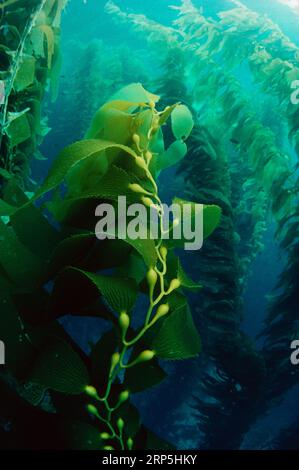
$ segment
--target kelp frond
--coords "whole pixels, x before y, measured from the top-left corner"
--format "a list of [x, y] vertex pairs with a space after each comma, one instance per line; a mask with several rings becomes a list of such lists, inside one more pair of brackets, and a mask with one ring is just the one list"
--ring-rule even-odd
[[[37, 147], [49, 130], [45, 120], [41, 116], [41, 105], [40, 101], [48, 86], [50, 80], [54, 98], [56, 91], [60, 68], [59, 38], [61, 13], [67, 2], [63, 0], [41, 0], [29, 8], [25, 0], [20, 0], [16, 5], [11, 2], [2, 4], [2, 14], [5, 25], [14, 35], [7, 38], [4, 29], [0, 28], [0, 42], [5, 46], [2, 50], [3, 67], [0, 77], [4, 84], [4, 100], [2, 104], [0, 138], [2, 178], [1, 186], [5, 185], [6, 177], [16, 177], [21, 184], [28, 184], [29, 162], [32, 156], [40, 157]], [[17, 15], [12, 14], [15, 8], [19, 9]], [[11, 40], [11, 44], [6, 42]]]

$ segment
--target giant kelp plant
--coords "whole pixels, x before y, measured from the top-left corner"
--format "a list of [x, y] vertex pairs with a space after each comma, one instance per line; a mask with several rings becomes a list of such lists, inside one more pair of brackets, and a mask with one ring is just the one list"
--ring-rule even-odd
[[[174, 104], [159, 112], [155, 107], [159, 97], [147, 92], [140, 84], [133, 84], [120, 91], [97, 112], [84, 140], [76, 142], [61, 152], [43, 184], [30, 201], [12, 180], [5, 186], [1, 209], [1, 306], [1, 335], [7, 347], [7, 369], [1, 376], [1, 418], [7, 425], [12, 422], [12, 429], [0, 436], [3, 447], [108, 449], [165, 448], [169, 446], [142, 425], [137, 409], [130, 402], [130, 396], [160, 382], [166, 376], [159, 363], [159, 358], [171, 360], [193, 357], [200, 352], [200, 341], [183, 290], [200, 288], [185, 273], [173, 250], [185, 240], [164, 240], [162, 219], [164, 210], [155, 179], [158, 172], [175, 163], [176, 152], [163, 151], [163, 135], [161, 127], [171, 118], [176, 145], [186, 147], [184, 142], [192, 129], [192, 117], [186, 106]], [[139, 203], [149, 211], [153, 205], [158, 215], [159, 238], [132, 239], [128, 236], [117, 239], [97, 239], [94, 234], [96, 206], [102, 202], [116, 204], [119, 195], [126, 195], [128, 203]], [[110, 323], [111, 327], [92, 347], [89, 356], [81, 351], [57, 320], [67, 314], [96, 317]], [[220, 208], [206, 205], [204, 209], [204, 238], [212, 233], [220, 219]], [[147, 299], [148, 306], [143, 314], [135, 305], [140, 296]], [[49, 192], [53, 194], [40, 205], [34, 204]], [[24, 431], [30, 420], [31, 434]], [[177, 203], [184, 207], [186, 201], [177, 199]], [[147, 232], [148, 226], [139, 229]]]
[[[185, 177], [187, 195], [198, 201], [212, 201], [222, 207], [223, 215], [220, 226], [197, 256], [197, 271], [201, 272], [204, 288], [200, 296], [202, 303], [196, 308], [198, 321], [203, 331], [204, 350], [211, 358], [201, 375], [196, 408], [199, 413], [200, 430], [204, 437], [199, 445], [209, 448], [238, 448], [250, 427], [263, 412], [274, 404], [275, 400], [299, 380], [289, 360], [289, 345], [298, 332], [298, 316], [296, 312], [297, 272], [296, 249], [297, 245], [298, 215], [296, 206], [298, 194], [294, 148], [298, 153], [298, 108], [291, 103], [290, 98], [293, 82], [299, 78], [298, 49], [270, 19], [253, 11], [238, 1], [231, 1], [233, 8], [218, 13], [216, 17], [206, 15], [189, 0], [183, 0], [177, 9], [178, 17], [171, 28], [162, 26], [159, 41], [159, 25], [143, 15], [124, 12], [110, 0], [105, 8], [118, 21], [129, 23], [156, 48], [163, 67], [167, 56], [183, 57], [183, 61], [176, 60], [176, 74], [172, 69], [161, 76], [163, 93], [167, 96], [168, 88], [194, 109], [197, 118], [187, 158], [180, 167]], [[266, 228], [266, 220], [274, 220], [277, 225], [277, 239], [289, 255], [289, 260], [278, 287], [284, 291], [274, 300], [263, 336], [267, 341], [260, 352], [241, 330], [242, 312], [242, 295], [253, 259], [263, 248], [263, 234]], [[268, 94], [268, 114], [275, 115], [272, 111], [276, 106], [279, 110], [279, 125], [260, 109], [259, 101], [263, 95]], [[251, 91], [257, 98], [256, 103], [248, 96], [248, 81], [243, 85], [245, 67], [252, 77]]]
[[38, 146], [49, 130], [46, 119], [42, 117], [41, 107], [43, 95], [50, 81], [53, 100], [57, 94], [57, 86], [60, 69], [60, 53], [59, 44], [61, 13], [68, 0], [16, 0], [14, 1], [5, 1], [0, 4], [1, 25], [0, 30], [0, 55], [1, 59], [0, 78], [0, 148], [1, 156], [0, 169], [2, 182], [8, 180], [13, 176], [18, 178], [20, 184], [28, 183], [30, 158], [34, 157], [38, 158], [42, 157], [38, 150]]

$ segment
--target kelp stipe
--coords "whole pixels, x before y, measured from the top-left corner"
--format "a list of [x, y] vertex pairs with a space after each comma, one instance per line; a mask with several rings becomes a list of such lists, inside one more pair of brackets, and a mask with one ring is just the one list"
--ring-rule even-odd
[[[132, 84], [119, 92], [97, 112], [88, 132], [89, 139], [77, 142], [61, 152], [40, 189], [30, 201], [12, 182], [6, 186], [1, 209], [7, 223], [1, 222], [0, 229], [4, 241], [1, 245], [1, 299], [5, 306], [0, 325], [4, 341], [11, 352], [7, 361], [7, 373], [1, 375], [7, 402], [13, 404], [18, 400], [23, 420], [29, 405], [32, 410], [32, 440], [40, 433], [36, 444], [30, 441], [29, 447], [46, 447], [107, 449], [169, 448], [168, 444], [159, 439], [142, 424], [137, 410], [130, 401], [131, 395], [159, 383], [166, 375], [158, 362], [159, 358], [172, 360], [192, 357], [200, 353], [200, 341], [183, 290], [200, 287], [188, 278], [174, 252], [175, 243], [160, 239], [135, 240], [131, 239], [97, 240], [93, 231], [95, 224], [94, 210], [98, 203], [104, 200], [114, 203], [120, 195], [126, 195], [130, 202], [156, 204], [161, 222], [162, 208], [155, 176], [162, 167], [171, 165], [171, 151], [166, 162], [163, 150], [163, 135], [160, 129], [171, 117], [173, 133], [177, 139], [186, 138], [190, 132], [190, 113], [174, 112], [181, 107], [177, 103], [159, 112], [156, 108], [158, 97], [145, 91], [141, 84]], [[66, 314], [98, 317], [110, 322], [112, 328], [93, 345], [89, 356], [81, 351], [57, 320]], [[220, 209], [216, 206], [204, 206], [205, 238], [213, 231], [220, 219]], [[148, 310], [143, 313], [133, 310], [139, 294], [148, 298]], [[51, 190], [52, 194], [40, 209], [33, 203]], [[133, 327], [135, 315], [143, 317], [141, 325], [136, 332]], [[47, 212], [61, 226], [58, 231], [48, 221]], [[16, 423], [17, 443], [23, 439], [20, 423]], [[31, 393], [21, 394], [20, 383], [24, 383]], [[41, 398], [45, 393], [48, 397], [48, 406]], [[4, 415], [9, 419], [11, 412], [9, 406]], [[23, 259], [21, 269], [15, 259]], [[177, 240], [179, 247], [185, 240]], [[51, 429], [51, 438], [46, 434]]]

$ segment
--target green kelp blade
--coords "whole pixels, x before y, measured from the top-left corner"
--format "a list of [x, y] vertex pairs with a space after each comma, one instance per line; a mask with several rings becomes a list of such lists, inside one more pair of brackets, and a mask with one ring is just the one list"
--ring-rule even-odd
[[191, 133], [194, 126], [194, 122], [192, 114], [186, 105], [178, 104], [174, 109], [171, 114], [172, 126], [172, 130], [174, 135], [177, 140], [186, 140]]
[[[129, 255], [126, 259], [122, 262], [120, 267], [118, 267], [117, 271], [119, 275], [125, 275], [135, 280], [139, 285], [146, 276], [147, 267], [145, 264], [143, 259], [140, 254], [133, 250], [130, 250]], [[117, 245], [119, 244], [119, 240], [117, 240]], [[123, 243], [128, 247], [128, 244]]]
[[[145, 238], [130, 238], [127, 233], [124, 238], [119, 238], [129, 245], [141, 255], [146, 265], [146, 266], [150, 267], [155, 266], [158, 257], [157, 253], [154, 239], [151, 238], [151, 233], [145, 228], [143, 229], [147, 231], [147, 234]], [[107, 230], [105, 232], [105, 236], [113, 238], [118, 237], [118, 233], [117, 232]], [[97, 235], [101, 235], [102, 237], [102, 232], [96, 231]]]
[[113, 107], [112, 106], [113, 103], [117, 106], [119, 102], [112, 102], [104, 105], [95, 115], [85, 136], [86, 139], [99, 139], [116, 142], [116, 143], [126, 145], [132, 138], [132, 129], [134, 120], [134, 116], [130, 114]]
[[[203, 240], [209, 237], [214, 231], [220, 223], [221, 215], [221, 208], [216, 205], [203, 205], [203, 228], [202, 226], [203, 234]], [[183, 214], [184, 206], [186, 206], [185, 211], [190, 215], [191, 221], [192, 230], [195, 231], [195, 206], [200, 203], [197, 203], [190, 201], [183, 200], [179, 198], [174, 198], [173, 203], [179, 205], [181, 210], [181, 215]], [[181, 230], [181, 237], [174, 239], [173, 236], [173, 232], [174, 228], [171, 228], [168, 240], [165, 240], [166, 245], [171, 248], [174, 247], [183, 247], [185, 243], [192, 243], [194, 240], [188, 240], [184, 235], [183, 230]]]
[[[181, 286], [193, 292], [196, 292], [202, 288], [202, 285], [194, 281], [188, 276], [183, 267], [179, 258], [175, 253], [174, 250], [169, 250], [167, 258], [167, 279], [170, 280], [175, 278], [179, 279]], [[180, 296], [181, 294], [175, 291], [170, 296]], [[178, 303], [174, 306], [178, 307]], [[177, 298], [175, 302], [178, 302]]]
[[[135, 118], [131, 113], [139, 106], [138, 102], [131, 101], [113, 100], [106, 103], [102, 106], [99, 109], [95, 114], [91, 122], [90, 126], [85, 135], [85, 139], [91, 139], [98, 138], [124, 144], [128, 142], [128, 140], [132, 138], [133, 130], [135, 126]], [[139, 115], [135, 116], [140, 121]]]
[[77, 142], [69, 146], [62, 151], [54, 162], [47, 177], [41, 187], [37, 192], [34, 198], [35, 200], [47, 192], [54, 189], [62, 183], [70, 169], [79, 162], [94, 155], [98, 155], [99, 153], [109, 149], [116, 148], [120, 149], [131, 156], [136, 158], [136, 155], [134, 151], [128, 147], [110, 142], [95, 139], [93, 140], [86, 140]]
[[7, 183], [3, 189], [3, 200], [7, 203], [13, 206], [21, 206], [27, 202], [28, 202], [28, 193], [26, 193], [20, 188], [15, 179], [10, 179]]
[[161, 128], [159, 128], [152, 138], [149, 144], [149, 149], [153, 154], [157, 154], [158, 156], [164, 152], [165, 151], [165, 147], [164, 142], [163, 132]]
[[153, 340], [152, 347], [158, 357], [164, 359], [175, 360], [191, 358], [197, 356], [201, 350], [201, 341], [188, 306], [187, 304], [178, 308], [165, 319], [160, 329], [157, 333]]
[[149, 363], [139, 364], [131, 368], [127, 369], [125, 376], [124, 383], [127, 390], [131, 393], [136, 393], [141, 392], [158, 384], [164, 380], [167, 376], [163, 369], [159, 365], [156, 361], [150, 361]]
[[208, 238], [215, 230], [218, 226], [220, 222], [221, 216], [221, 209], [219, 206], [215, 205], [206, 205], [204, 206], [203, 221], [203, 235], [204, 239]]
[[154, 113], [152, 109], [148, 108], [144, 110], [136, 114], [136, 115], [133, 122], [133, 130], [134, 134], [137, 134], [140, 138], [140, 148], [148, 148], [149, 144], [151, 140], [149, 137], [149, 133], [152, 126], [153, 119], [154, 115]]
[[166, 107], [163, 111], [159, 113], [159, 125], [162, 126], [166, 123], [169, 118], [174, 110], [179, 104], [177, 102], [176, 104], [169, 106]]
[[186, 156], [187, 152], [187, 146], [182, 140], [177, 140], [170, 145], [166, 151], [157, 157], [156, 164], [156, 168], [158, 171], [163, 170], [172, 166], [176, 164], [180, 161]]
[[[216, 205], [203, 205], [203, 238], [205, 239], [209, 237], [214, 231], [220, 223], [221, 213], [221, 208]], [[190, 201], [186, 201], [179, 198], [174, 198], [173, 202], [180, 205], [182, 208], [186, 204], [191, 204], [193, 207], [195, 203]]]
[[49, 25], [45, 24], [39, 26], [39, 28], [42, 32], [44, 35], [45, 40], [46, 38], [47, 48], [47, 63], [48, 69], [51, 69], [53, 56], [55, 49], [55, 37], [53, 29]]
[[16, 207], [11, 205], [7, 203], [1, 199], [0, 200], [0, 217], [8, 217], [14, 213], [16, 209]]
[[272, 211], [276, 214], [283, 210], [286, 205], [291, 201], [292, 194], [287, 190], [283, 188], [279, 190], [281, 191], [276, 191], [275, 197], [273, 198], [272, 207]]
[[40, 209], [36, 207], [32, 204], [23, 206], [12, 214], [10, 218], [11, 224], [19, 240], [23, 243], [26, 248], [36, 255], [43, 259], [48, 259], [55, 246], [61, 241], [61, 235], [49, 222]]
[[[129, 188], [130, 183], [141, 183], [135, 174], [129, 173], [122, 168], [112, 164], [108, 171], [103, 177], [99, 177], [98, 183], [91, 186], [83, 187], [77, 191], [75, 189], [67, 193], [63, 199], [58, 194], [49, 202], [45, 205], [57, 221], [65, 225], [87, 228], [91, 230], [91, 226], [84, 222], [89, 217], [90, 222], [94, 227], [95, 223], [95, 211], [98, 205], [104, 201], [113, 201], [113, 206], [109, 212], [107, 218], [115, 220], [115, 211], [117, 211], [117, 202], [120, 195], [126, 197], [126, 204], [132, 203], [140, 201], [140, 195]], [[87, 160], [93, 160], [92, 156]]]
[[118, 100], [141, 104], [142, 103], [147, 104], [152, 102], [155, 103], [159, 102], [160, 97], [145, 90], [141, 83], [133, 83], [124, 87], [113, 95], [109, 101], [113, 101]]
[[115, 276], [105, 276], [70, 267], [65, 269], [57, 280], [53, 292], [54, 297], [57, 295], [58, 283], [62, 283], [59, 287], [59, 292], [63, 292], [63, 279], [71, 281], [73, 278], [73, 282], [78, 281], [78, 287], [80, 284], [80, 280], [82, 280], [82, 289], [84, 284], [85, 285], [88, 296], [91, 300], [95, 301], [98, 295], [103, 295], [103, 296], [114, 311], [119, 312], [124, 311], [129, 312], [135, 304], [138, 293], [137, 284], [132, 279], [113, 277]]
[[13, 113], [10, 114], [9, 123], [5, 130], [6, 133], [10, 141], [10, 146], [15, 147], [31, 138], [31, 131], [29, 122], [25, 111], [20, 113], [15, 113], [17, 115], [12, 116]]
[[45, 271], [45, 265], [44, 261], [27, 249], [20, 241], [14, 232], [11, 227], [6, 226], [0, 218], [0, 265], [13, 283], [23, 289], [31, 289], [42, 283], [44, 281]]
[[5, 179], [4, 180], [8, 181], [12, 179], [13, 177], [13, 175], [9, 172], [3, 168], [0, 168], [0, 176]]
[[138, 288], [136, 283], [131, 279], [119, 277], [109, 276], [105, 276], [97, 274], [90, 273], [82, 270], [81, 273], [89, 279], [99, 290], [114, 311], [119, 312], [125, 311], [127, 312], [131, 311], [135, 304], [137, 298], [138, 292]]
[[109, 168], [109, 164], [108, 160], [106, 156], [103, 152], [97, 154], [93, 154], [91, 158], [85, 159], [78, 163], [74, 166], [68, 172], [66, 176], [66, 184], [68, 189], [68, 193], [74, 195], [78, 194], [79, 195], [88, 188], [94, 188], [100, 185], [100, 181], [107, 172]]
[[80, 357], [67, 342], [57, 337], [51, 337], [47, 342], [39, 353], [33, 368], [30, 378], [31, 382], [39, 384], [47, 388], [63, 393], [72, 394], [79, 394], [83, 392], [85, 387], [89, 384], [89, 375], [86, 367], [83, 361]]
[[87, 277], [83, 275], [79, 268], [68, 267], [60, 272], [55, 279], [54, 284], [49, 303], [49, 311], [54, 319], [68, 314], [84, 316], [95, 316], [106, 319], [113, 320], [113, 316], [110, 310], [106, 307], [102, 301], [101, 293], [95, 284]]
[[155, 241], [150, 238], [150, 234], [148, 231], [148, 235], [146, 239], [133, 239], [128, 237], [123, 241], [125, 241], [130, 245], [143, 257], [144, 261], [148, 267], [150, 267], [155, 266], [155, 265], [157, 261], [157, 254], [155, 246]]
[[44, 43], [44, 33], [38, 28], [34, 28], [30, 34], [30, 38], [31, 46], [35, 56], [44, 58], [45, 56]]
[[105, 175], [101, 177], [96, 185], [89, 185], [80, 191], [75, 193], [71, 192], [65, 197], [62, 203], [68, 203], [80, 200], [80, 199], [99, 198], [111, 200], [118, 200], [118, 196], [125, 196], [133, 202], [137, 202], [140, 200], [140, 196], [130, 190], [129, 185], [130, 183], [134, 183], [139, 181], [136, 176], [128, 173], [123, 169], [115, 165], [111, 165], [111, 166]]
[[123, 144], [126, 144], [132, 136], [133, 130], [134, 117], [131, 113], [139, 106], [145, 106], [150, 103], [156, 103], [159, 99], [159, 97], [146, 91], [140, 83], [134, 83], [125, 87], [111, 97], [112, 98], [97, 111], [85, 136], [86, 139], [99, 138]]
[[185, 294], [180, 290], [174, 290], [168, 297], [168, 298], [167, 302], [172, 312], [178, 308], [182, 308], [186, 306], [187, 302], [187, 300]]
[[71, 265], [80, 266], [82, 261], [90, 251], [95, 243], [95, 238], [93, 233], [82, 233], [73, 235], [62, 240], [55, 248], [50, 255], [49, 271], [52, 273], [56, 273], [66, 267]]
[[118, 240], [96, 240], [94, 233], [83, 233], [81, 234], [76, 234], [64, 239], [61, 243], [57, 245], [51, 256], [49, 270], [52, 273], [56, 273], [64, 268], [68, 266], [77, 267], [95, 272], [101, 269], [110, 269], [118, 266], [127, 260], [132, 250], [124, 241]]
[[70, 420], [61, 422], [60, 429], [63, 436], [63, 440], [66, 441], [67, 449], [74, 450], [80, 450], [85, 451], [90, 450], [99, 451], [105, 444], [106, 446], [106, 441], [101, 441], [99, 430], [97, 426], [94, 426], [83, 421], [75, 420]]
[[32, 56], [24, 55], [21, 61], [21, 63], [15, 78], [13, 85], [14, 89], [18, 92], [22, 91], [32, 84], [34, 81], [35, 77], [36, 59]]

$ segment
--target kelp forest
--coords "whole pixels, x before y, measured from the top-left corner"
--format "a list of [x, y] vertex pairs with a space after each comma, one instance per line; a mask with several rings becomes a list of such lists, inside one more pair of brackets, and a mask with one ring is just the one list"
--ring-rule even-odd
[[[0, 449], [60, 450], [65, 449], [117, 451], [152, 450], [278, 450], [299, 448], [299, 416], [297, 410], [299, 379], [299, 203], [299, 46], [297, 30], [299, 6], [287, 1], [225, 0], [138, 0], [1, 0], [0, 7], [0, 338], [4, 353], [0, 368]], [[153, 237], [148, 224], [139, 225], [140, 238], [128, 234], [104, 237], [96, 215], [101, 204], [118, 210], [120, 197], [129, 205], [127, 226], [134, 227], [134, 209], [156, 215], [157, 237]], [[179, 239], [171, 238], [180, 222], [174, 215], [165, 231], [164, 220], [167, 203], [189, 212], [191, 224], [196, 224], [197, 207], [201, 207], [203, 243], [201, 249], [186, 250], [189, 241], [185, 231]], [[118, 212], [116, 226], [121, 227], [123, 215]]]

